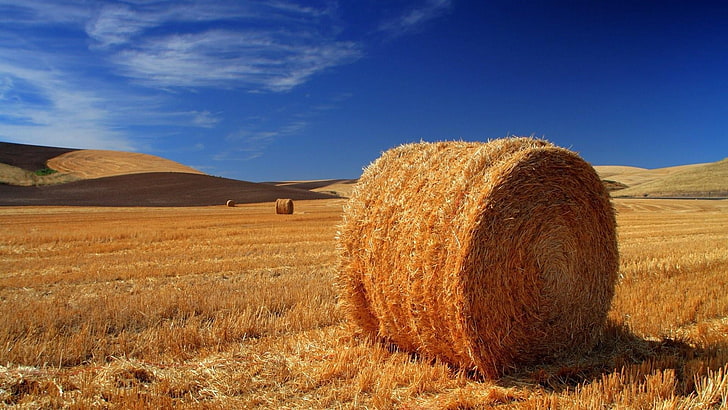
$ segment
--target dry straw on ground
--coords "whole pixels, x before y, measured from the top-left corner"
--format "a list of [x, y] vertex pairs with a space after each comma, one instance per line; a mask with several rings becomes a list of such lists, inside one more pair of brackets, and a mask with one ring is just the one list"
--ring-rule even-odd
[[226, 206], [229, 207], [235, 207], [236, 205], [234, 201], [232, 200], [227, 200], [226, 202]]
[[276, 214], [293, 214], [294, 210], [294, 205], [292, 200], [290, 199], [277, 199], [276, 202]]
[[541, 140], [526, 138], [508, 138], [485, 143], [451, 142], [407, 144], [386, 152], [365, 170], [346, 207], [339, 238], [342, 265], [338, 276], [342, 305], [351, 321], [365, 333], [395, 343], [399, 348], [434, 357], [493, 379], [516, 367], [579, 352], [592, 346], [604, 323], [614, 290], [618, 267], [615, 217], [609, 196], [593, 168], [574, 153]]

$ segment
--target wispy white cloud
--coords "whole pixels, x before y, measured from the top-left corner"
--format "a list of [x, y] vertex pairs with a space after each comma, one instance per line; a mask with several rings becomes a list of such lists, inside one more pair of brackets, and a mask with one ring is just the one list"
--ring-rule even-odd
[[[81, 3], [73, 0], [26, 0], [20, 4], [14, 0], [0, 0], [0, 21], [29, 25], [66, 24], [83, 30], [90, 40], [89, 44], [99, 58], [111, 63], [118, 73], [144, 86], [162, 89], [207, 87], [256, 91], [284, 92], [293, 89], [326, 69], [355, 61], [363, 55], [366, 39], [340, 39], [336, 2], [323, 0], [307, 2], [291, 0], [233, 2], [214, 2], [199, 0], [161, 1], [90, 1]], [[425, 4], [418, 4], [379, 24], [379, 30], [395, 36], [418, 28], [450, 8], [452, 0], [424, 0]]]
[[280, 92], [287, 91], [305, 82], [314, 75], [328, 68], [354, 61], [362, 55], [360, 44], [354, 41], [344, 41], [336, 38], [333, 11], [336, 5], [328, 1], [301, 3], [289, 0], [233, 2], [213, 2], [198, 0], [168, 1], [128, 1], [124, 2], [94, 1], [82, 3], [60, 0], [28, 0], [22, 3], [6, 0], [0, 0], [0, 15], [5, 10], [5, 19], [13, 24], [36, 25], [64, 24], [83, 29], [90, 40], [89, 47], [117, 68], [117, 72], [145, 86], [161, 89], [207, 87]]
[[395, 18], [384, 21], [379, 26], [379, 30], [394, 36], [402, 35], [421, 28], [425, 23], [435, 18], [440, 16], [448, 10], [452, 4], [452, 0], [426, 0], [425, 4], [419, 5], [404, 12]]
[[113, 126], [111, 113], [103, 107], [108, 105], [106, 100], [91, 90], [74, 83], [61, 71], [43, 66], [37, 55], [27, 56], [22, 51], [0, 48], [0, 84], [4, 84], [0, 102], [0, 115], [4, 120], [0, 122], [0, 137], [12, 141], [47, 145], [115, 149], [133, 149], [135, 145]]
[[4, 76], [6, 77], [0, 77], [0, 101], [4, 100], [6, 98], [6, 94], [14, 88], [14, 83], [12, 78], [8, 76]]
[[175, 111], [164, 107], [164, 98], [150, 97], [80, 77], [73, 63], [51, 54], [0, 46], [0, 138], [13, 142], [69, 147], [139, 151], [143, 143], [138, 135], [134, 136], [128, 131], [128, 127], [147, 127], [212, 128], [221, 121], [220, 115], [204, 110]]
[[97, 41], [101, 47], [106, 47], [126, 43], [134, 36], [141, 33], [146, 29], [154, 26], [156, 23], [154, 16], [149, 16], [133, 11], [130, 6], [123, 4], [110, 4], [104, 6], [92, 17], [85, 23], [85, 30], [89, 37]]
[[89, 37], [96, 41], [96, 46], [102, 47], [110, 47], [133, 43], [148, 30], [156, 29], [169, 24], [213, 22], [228, 21], [252, 16], [246, 5], [237, 5], [233, 3], [220, 3], [205, 1], [180, 1], [154, 2], [145, 1], [121, 3], [110, 3], [100, 2], [100, 7], [90, 16], [85, 25], [85, 30]]
[[245, 88], [253, 90], [286, 91], [306, 81], [311, 76], [324, 69], [353, 60], [360, 55], [356, 44], [349, 42], [305, 42], [294, 33], [255, 32], [247, 33], [232, 31], [213, 30], [200, 33], [167, 36], [149, 39], [135, 48], [125, 49], [114, 56], [113, 60], [123, 74], [149, 86], [165, 88], [174, 87], [198, 87]]
[[62, 41], [53, 38], [52, 34], [34, 27], [80, 26], [87, 19], [93, 6], [73, 1], [53, 1], [29, 0], [22, 2], [0, 0], [0, 85], [0, 138], [13, 142], [69, 147], [133, 150], [137, 145], [121, 131], [115, 122], [116, 116], [110, 109], [114, 104], [84, 79], [75, 60], [78, 56], [70, 49], [49, 48], [63, 45]]
[[44, 24], [83, 24], [89, 17], [95, 7], [95, 3], [82, 2], [71, 0], [25, 0], [21, 2], [14, 0], [0, 0], [0, 22], [7, 23], [16, 23], [33, 25]]
[[200, 127], [207, 128], [212, 128], [216, 125], [221, 121], [220, 117], [211, 113], [208, 111], [190, 111], [181, 115], [189, 116], [194, 124]]
[[217, 161], [228, 161], [232, 160], [241, 161], [246, 161], [261, 157], [264, 153], [267, 147], [279, 138], [295, 136], [304, 130], [309, 125], [308, 121], [298, 119], [288, 122], [277, 128], [267, 128], [254, 124], [249, 125], [248, 127], [242, 128], [226, 136], [225, 140], [230, 144], [230, 148], [215, 155], [213, 159]]
[[[206, 2], [185, 1], [136, 5], [105, 5], [84, 28], [98, 47], [111, 49], [110, 60], [118, 67], [120, 73], [146, 86], [159, 88], [196, 87], [235, 88], [257, 91], [264, 90], [278, 92], [287, 91], [305, 82], [313, 75], [328, 68], [353, 61], [361, 56], [360, 46], [355, 42], [337, 40], [325, 24], [330, 12], [328, 5], [319, 7], [305, 6], [289, 1], [232, 3], [213, 4]], [[215, 23], [225, 29], [210, 29], [210, 23]]]
[[[164, 105], [168, 100], [161, 98], [151, 98], [147, 101], [138, 101], [136, 106], [130, 105], [124, 109], [124, 116], [128, 118], [134, 118], [137, 125], [155, 127], [168, 127], [184, 129], [192, 127], [203, 128], [214, 128], [224, 119], [220, 113], [215, 113], [205, 110], [200, 110], [176, 111], [167, 109]], [[139, 109], [140, 105], [145, 107], [141, 110]]]

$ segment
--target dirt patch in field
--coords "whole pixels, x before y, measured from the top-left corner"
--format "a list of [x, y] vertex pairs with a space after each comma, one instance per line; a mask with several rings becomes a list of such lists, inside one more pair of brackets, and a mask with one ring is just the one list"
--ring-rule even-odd
[[38, 146], [3, 142], [0, 142], [0, 163], [6, 164], [31, 171], [35, 171], [41, 169], [46, 168], [46, 163], [50, 159], [69, 152], [76, 151], [75, 149]]

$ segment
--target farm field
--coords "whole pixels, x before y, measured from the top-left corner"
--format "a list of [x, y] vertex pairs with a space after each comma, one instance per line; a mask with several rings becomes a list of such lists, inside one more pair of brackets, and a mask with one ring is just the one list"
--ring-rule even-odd
[[336, 232], [345, 199], [297, 201], [294, 215], [274, 215], [272, 204], [175, 208], [0, 207], [0, 403], [30, 408], [255, 408], [557, 408], [717, 408], [728, 403], [728, 201], [616, 199], [620, 254], [620, 279], [606, 329], [597, 347], [587, 355], [522, 369], [499, 380], [482, 380], [439, 362], [398, 351], [392, 347], [354, 337], [336, 306], [335, 278], [337, 267]]

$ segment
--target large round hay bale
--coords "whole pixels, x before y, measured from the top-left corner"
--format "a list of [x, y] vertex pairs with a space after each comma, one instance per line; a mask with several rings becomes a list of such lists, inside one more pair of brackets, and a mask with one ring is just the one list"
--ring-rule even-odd
[[576, 154], [545, 141], [528, 138], [509, 138], [482, 143], [462, 142], [419, 143], [404, 145], [386, 152], [366, 169], [346, 206], [338, 237], [342, 261], [337, 280], [342, 305], [351, 322], [366, 333], [396, 344], [400, 348], [437, 358], [493, 379], [517, 367], [584, 351], [592, 347], [602, 328], [614, 291], [618, 268], [615, 216], [609, 197], [595, 170]]
[[229, 207], [235, 207], [236, 205], [234, 201], [232, 200], [227, 200], [226, 202], [226, 206]]
[[277, 199], [276, 202], [276, 214], [293, 214], [294, 210], [294, 207], [292, 199]]

